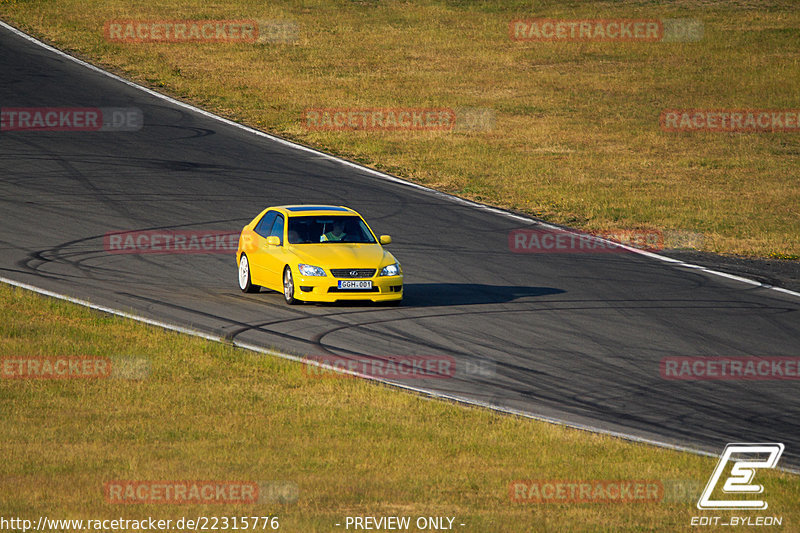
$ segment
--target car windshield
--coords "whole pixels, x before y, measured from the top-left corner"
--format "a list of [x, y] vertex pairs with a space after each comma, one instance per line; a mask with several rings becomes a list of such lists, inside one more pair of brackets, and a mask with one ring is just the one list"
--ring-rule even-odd
[[294, 216], [289, 218], [288, 225], [288, 243], [293, 244], [332, 243], [376, 243], [375, 238], [364, 222], [358, 216]]

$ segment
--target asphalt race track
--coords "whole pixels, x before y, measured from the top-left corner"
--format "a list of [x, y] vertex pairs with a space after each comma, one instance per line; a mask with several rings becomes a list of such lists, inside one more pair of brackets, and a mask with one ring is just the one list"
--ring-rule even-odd
[[[784, 442], [786, 447], [781, 466], [800, 468], [800, 399], [796, 381], [676, 381], [662, 379], [658, 363], [668, 356], [799, 356], [800, 347], [800, 297], [632, 253], [580, 254], [514, 254], [508, 249], [509, 230], [536, 225], [381, 177], [311, 151], [294, 148], [158, 98], [46, 50], [4, 29], [0, 29], [0, 107], [136, 107], [143, 111], [144, 127], [136, 132], [1, 132], [0, 137], [0, 276], [142, 316], [298, 355], [336, 354], [341, 356], [446, 355], [455, 358], [457, 371], [450, 379], [406, 380], [403, 384], [540, 416], [715, 453], [729, 442]], [[389, 248], [405, 267], [406, 293], [403, 307], [352, 305], [287, 307], [279, 293], [242, 294], [237, 287], [234, 255], [157, 255], [111, 254], [104, 251], [103, 236], [110, 231], [162, 229], [239, 229], [264, 207], [288, 203], [347, 204], [362, 213], [377, 233], [390, 233], [395, 241]]]

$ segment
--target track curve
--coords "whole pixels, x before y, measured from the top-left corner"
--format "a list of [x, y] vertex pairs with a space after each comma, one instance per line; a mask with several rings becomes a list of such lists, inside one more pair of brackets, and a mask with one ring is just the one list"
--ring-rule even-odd
[[[783, 466], [800, 467], [800, 400], [795, 381], [683, 382], [662, 380], [658, 362], [668, 356], [797, 356], [800, 343], [800, 298], [637, 254], [521, 255], [508, 251], [508, 231], [537, 225], [378, 176], [373, 172], [271, 139], [175, 104], [97, 72], [0, 27], [0, 103], [5, 107], [137, 107], [143, 111], [145, 126], [138, 132], [4, 132], [0, 134], [1, 276], [157, 320], [183, 325], [231, 340], [303, 355], [335, 354], [340, 356], [445, 355], [455, 358], [459, 370], [467, 362], [484, 364], [484, 374], [459, 371], [450, 379], [420, 380], [412, 385], [453, 397], [478, 401], [529, 414], [715, 453], [732, 441], [785, 442]], [[103, 250], [103, 236], [109, 231], [159, 229], [239, 229], [266, 205], [300, 203], [347, 204], [362, 213], [377, 232], [393, 235], [392, 251], [403, 264], [407, 281], [404, 305], [398, 308], [367, 306], [285, 306], [279, 293], [240, 294], [236, 282], [236, 264], [229, 255], [112, 255]]]

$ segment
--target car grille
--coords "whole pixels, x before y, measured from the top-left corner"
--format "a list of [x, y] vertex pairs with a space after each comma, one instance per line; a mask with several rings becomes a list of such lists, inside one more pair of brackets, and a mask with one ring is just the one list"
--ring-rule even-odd
[[331, 269], [332, 275], [337, 278], [346, 278], [350, 279], [359, 278], [370, 278], [375, 275], [376, 269]]

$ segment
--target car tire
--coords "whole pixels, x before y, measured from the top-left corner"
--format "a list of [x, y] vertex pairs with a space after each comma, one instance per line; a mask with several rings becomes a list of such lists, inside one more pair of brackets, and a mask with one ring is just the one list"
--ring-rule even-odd
[[284, 269], [283, 276], [283, 290], [285, 302], [289, 305], [294, 305], [302, 302], [297, 299], [294, 296], [296, 292], [296, 288], [294, 284], [293, 276], [290, 268], [287, 264]]
[[254, 293], [259, 292], [260, 286], [252, 284], [250, 275], [249, 260], [245, 254], [241, 254], [238, 272], [238, 284], [243, 293]]

